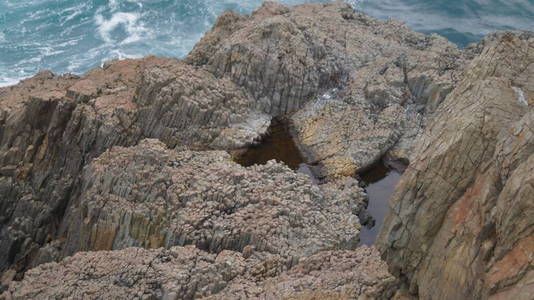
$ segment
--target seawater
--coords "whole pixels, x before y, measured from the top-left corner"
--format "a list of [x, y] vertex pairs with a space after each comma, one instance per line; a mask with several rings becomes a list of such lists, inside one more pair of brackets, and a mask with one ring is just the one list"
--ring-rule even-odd
[[[70, 72], [80, 74], [111, 59], [137, 58], [151, 54], [170, 57], [184, 57], [201, 37], [212, 25], [219, 14], [229, 9], [242, 13], [249, 13], [262, 4], [261, 0], [53, 0], [0, 0], [0, 86], [15, 84], [21, 79], [28, 77], [43, 69], [49, 69], [58, 73]], [[481, 36], [495, 30], [510, 29], [534, 29], [534, 0], [350, 0], [346, 0], [358, 10], [380, 19], [396, 18], [404, 20], [416, 30], [427, 33], [435, 32], [443, 35], [462, 47], [481, 38]], [[308, 1], [302, 0], [282, 0], [278, 2], [291, 5]]]

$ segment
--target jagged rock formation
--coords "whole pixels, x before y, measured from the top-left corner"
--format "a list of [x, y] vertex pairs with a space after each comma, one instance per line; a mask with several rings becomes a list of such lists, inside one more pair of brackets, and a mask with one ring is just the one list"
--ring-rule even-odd
[[[13, 87], [0, 89], [0, 291], [7, 298], [103, 297], [144, 299], [209, 297], [213, 298], [361, 299], [390, 297], [396, 285], [373, 249], [353, 249], [360, 226], [356, 215], [363, 210], [364, 193], [352, 175], [365, 169], [385, 155], [411, 162], [390, 205], [392, 210], [381, 234], [380, 247], [393, 272], [421, 299], [527, 299], [532, 292], [534, 239], [533, 209], [534, 121], [534, 37], [527, 33], [499, 33], [461, 51], [443, 38], [415, 33], [398, 21], [379, 21], [355, 12], [343, 2], [303, 4], [289, 8], [269, 1], [249, 16], [226, 12], [184, 60], [151, 57], [111, 62], [80, 77], [72, 75], [58, 76], [46, 71]], [[320, 166], [326, 183], [315, 187], [309, 179], [276, 162], [246, 168], [236, 164], [225, 150], [237, 153], [258, 141], [267, 131], [273, 117], [288, 117], [297, 143], [309, 161]]]
[[416, 292], [423, 299], [532, 299], [534, 289], [531, 284], [534, 274], [531, 256], [534, 251], [534, 191], [533, 187], [534, 149], [534, 35], [530, 33], [501, 33], [487, 39], [484, 50], [467, 69], [463, 79], [439, 107], [435, 117], [416, 144], [415, 157], [390, 202], [391, 210], [380, 235], [379, 246], [395, 274], [406, 279], [412, 292]]
[[82, 176], [80, 197], [72, 200], [62, 226], [67, 230], [65, 251], [68, 255], [79, 251], [120, 249], [133, 246], [149, 248], [168, 247], [179, 245], [195, 245], [200, 249], [214, 253], [224, 250], [242, 251], [247, 247], [279, 255], [289, 261], [326, 249], [354, 248], [358, 240], [359, 224], [357, 215], [363, 208], [363, 191], [354, 179], [349, 179], [333, 188], [321, 188], [311, 183], [309, 177], [294, 172], [284, 165], [271, 161], [264, 165], [245, 168], [231, 161], [230, 155], [223, 151], [181, 152], [166, 149], [163, 143], [156, 140], [144, 140], [138, 146], [129, 148], [115, 147], [94, 160], [84, 171]]
[[[379, 21], [357, 13], [346, 3], [304, 4], [289, 8], [272, 2], [267, 2], [249, 17], [227, 12], [220, 17], [214, 27], [195, 47], [186, 60], [191, 64], [203, 66], [218, 77], [229, 77], [237, 84], [246, 88], [255, 98], [260, 109], [274, 116], [294, 112], [304, 107], [292, 120], [295, 128], [296, 137], [312, 163], [322, 165], [326, 176], [353, 175], [378, 161], [388, 150], [397, 145], [392, 154], [397, 158], [407, 159], [415, 136], [423, 129], [425, 113], [432, 112], [452, 89], [466, 63], [472, 56], [472, 51], [461, 52], [456, 46], [438, 35], [428, 36], [414, 32], [399, 21]], [[314, 100], [331, 88], [342, 89], [325, 99]]]
[[0, 89], [1, 128], [0, 147], [1, 175], [0, 180], [1, 200], [0, 224], [0, 271], [11, 265], [28, 265], [28, 257], [46, 243], [53, 240], [65, 210], [75, 195], [81, 169], [95, 157], [115, 145], [134, 145], [145, 137], [158, 138], [170, 147], [238, 149], [251, 142], [267, 130], [270, 118], [251, 111], [252, 99], [244, 92], [228, 80], [215, 78], [209, 73], [184, 64], [175, 59], [149, 57], [145, 59], [110, 62], [103, 68], [98, 68], [79, 78], [71, 75], [57, 76], [49, 72], [44, 72], [13, 87]]
[[113, 299], [301, 299], [333, 299], [378, 298], [382, 295], [388, 295], [395, 284], [395, 280], [387, 271], [387, 266], [380, 260], [378, 251], [368, 248], [361, 248], [355, 251], [327, 251], [307, 258], [288, 272], [286, 266], [278, 257], [259, 252], [254, 252], [245, 257], [240, 252], [224, 251], [216, 255], [207, 253], [192, 247], [174, 247], [168, 250], [163, 249], [147, 250], [139, 248], [129, 248], [117, 251], [85, 252], [79, 253], [58, 263], [45, 264], [26, 273], [24, 280], [16, 283], [4, 294], [7, 299], [46, 299], [55, 298], [96, 299], [100, 298]]
[[[363, 32], [365, 26], [378, 30], [375, 45], [389, 39], [392, 44], [410, 44], [421, 49], [427, 38], [402, 28], [403, 35], [396, 34], [397, 23], [383, 23], [355, 14], [348, 4], [337, 3], [319, 3], [288, 7], [267, 3], [250, 17], [227, 13], [221, 16], [215, 27], [197, 46], [185, 61], [152, 57], [142, 59], [111, 62], [80, 77], [70, 75], [60, 76], [44, 72], [13, 87], [0, 89], [1, 130], [0, 143], [0, 187], [2, 199], [0, 217], [0, 271], [11, 267], [20, 270], [31, 265], [53, 258], [62, 244], [55, 240], [66, 231], [61, 228], [65, 214], [80, 198], [82, 182], [82, 169], [94, 159], [113, 146], [133, 146], [145, 138], [158, 138], [169, 148], [205, 150], [209, 149], [232, 150], [242, 148], [253, 143], [267, 130], [271, 117], [297, 109], [327, 89], [348, 82], [354, 85], [356, 81], [342, 80], [381, 56], [394, 55], [395, 47], [383, 52], [372, 52], [358, 57], [358, 47], [367, 47], [350, 31]], [[369, 163], [395, 143], [392, 137], [378, 143], [359, 137], [362, 142], [357, 145], [366, 151], [360, 157], [371, 157]], [[389, 129], [398, 127], [396, 116], [400, 110], [386, 108], [392, 117], [381, 116]], [[445, 48], [457, 51], [441, 38], [432, 38], [430, 43], [440, 49]], [[442, 57], [433, 53], [429, 46], [429, 57]], [[290, 69], [280, 71], [273, 66]], [[325, 22], [314, 21], [318, 17]]]

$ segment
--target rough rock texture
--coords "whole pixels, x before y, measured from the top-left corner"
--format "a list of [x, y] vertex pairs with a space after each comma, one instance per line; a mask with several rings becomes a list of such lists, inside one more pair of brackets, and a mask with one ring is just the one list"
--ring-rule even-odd
[[245, 258], [240, 252], [224, 251], [216, 255], [207, 253], [192, 247], [174, 247], [168, 250], [160, 249], [147, 250], [139, 248], [129, 248], [117, 251], [83, 252], [57, 263], [44, 264], [27, 272], [23, 281], [14, 283], [3, 295], [8, 299], [103, 299], [283, 299], [375, 299], [387, 294], [395, 284], [395, 280], [387, 271], [387, 266], [380, 260], [378, 251], [370, 248], [361, 248], [354, 251], [329, 251], [319, 253], [308, 258], [288, 271], [286, 266], [276, 257], [260, 252], [254, 252]]
[[343, 38], [348, 55], [356, 63], [349, 68], [348, 84], [341, 89], [329, 91], [309, 103], [291, 118], [299, 141], [313, 163], [320, 163], [324, 168], [324, 175], [329, 177], [351, 175], [365, 170], [382, 158], [389, 151], [393, 159], [402, 159], [408, 161], [415, 137], [423, 131], [427, 115], [432, 114], [455, 85], [464, 66], [471, 56], [471, 52], [461, 52], [456, 46], [436, 35], [428, 36], [415, 33], [398, 21], [382, 21], [369, 18], [363, 15], [357, 15], [352, 19], [340, 21], [350, 23], [351, 29]]
[[92, 71], [80, 78], [71, 75], [57, 76], [49, 72], [43, 72], [15, 86], [0, 89], [0, 225], [0, 271], [11, 265], [26, 265], [28, 257], [42, 245], [52, 239], [78, 182], [81, 169], [95, 157], [114, 145], [134, 145], [144, 137], [158, 138], [170, 147], [241, 149], [266, 131], [271, 117], [251, 112], [252, 99], [232, 82], [224, 79], [217, 79], [209, 73], [184, 64], [178, 60], [151, 57], [138, 60], [114, 61]]
[[[188, 298], [361, 299], [391, 297], [397, 284], [372, 249], [353, 249], [360, 226], [356, 215], [362, 211], [364, 195], [356, 180], [348, 176], [368, 168], [385, 154], [411, 162], [391, 202], [392, 213], [386, 221], [379, 241], [383, 256], [391, 265], [391, 271], [422, 299], [530, 299], [533, 292], [534, 196], [534, 36], [527, 33], [498, 33], [461, 51], [443, 38], [414, 33], [399, 21], [379, 21], [354, 12], [346, 2], [316, 3], [289, 7], [269, 2], [249, 16], [226, 12], [184, 60], [150, 57], [142, 59], [110, 62], [81, 76], [58, 76], [46, 71], [13, 87], [0, 89], [0, 288], [6, 298]], [[298, 144], [310, 162], [321, 166], [327, 183], [319, 187], [277, 162], [246, 168], [234, 163], [225, 151], [241, 152], [265, 134], [273, 117], [283, 116], [290, 119]], [[401, 290], [394, 299], [410, 297]], [[104, 250], [99, 252], [75, 253], [85, 250]]]
[[[401, 102], [408, 98], [423, 103], [438, 103], [454, 81], [454, 74], [464, 60], [456, 48], [442, 38], [413, 33], [399, 23], [377, 21], [355, 13], [347, 3], [307, 4], [289, 7], [267, 2], [250, 17], [229, 12], [220, 17], [215, 26], [195, 48], [185, 61], [152, 57], [142, 59], [110, 62], [80, 77], [69, 75], [59, 76], [46, 71], [13, 87], [0, 89], [0, 271], [11, 267], [20, 270], [55, 257], [59, 244], [54, 240], [66, 230], [60, 229], [66, 211], [81, 198], [82, 169], [94, 159], [113, 146], [135, 146], [144, 138], [157, 138], [170, 148], [200, 150], [214, 149], [227, 150], [242, 149], [253, 143], [266, 132], [272, 117], [294, 111], [334, 86], [347, 95], [326, 105], [324, 110], [328, 120], [321, 121], [321, 110], [310, 111], [306, 108], [294, 122], [298, 138], [313, 159], [322, 162], [335, 175], [349, 175], [373, 162], [399, 140], [406, 123], [417, 130], [420, 126], [403, 122], [408, 108]], [[336, 128], [336, 134], [330, 134], [328, 127]], [[350, 112], [350, 116], [343, 117], [341, 110]], [[321, 146], [323, 142], [337, 152]], [[356, 120], [357, 126], [344, 120]]]
[[72, 254], [79, 251], [120, 249], [133, 246], [153, 248], [192, 244], [208, 252], [217, 253], [223, 250], [243, 251], [247, 247], [279, 255], [289, 261], [326, 249], [354, 248], [358, 240], [359, 224], [357, 215], [363, 208], [363, 192], [355, 179], [349, 179], [332, 187], [328, 184], [324, 189], [312, 184], [308, 176], [296, 173], [284, 165], [271, 161], [264, 165], [245, 168], [231, 161], [229, 154], [215, 151], [196, 152], [167, 150], [163, 144], [156, 140], [145, 140], [135, 147], [116, 147], [96, 159], [85, 169], [82, 177], [80, 197], [70, 204], [63, 225], [66, 231], [66, 254]]
[[534, 265], [532, 258], [534, 251], [534, 172], [534, 35], [530, 33], [500, 33], [487, 40], [483, 52], [467, 69], [461, 82], [440, 106], [429, 127], [417, 142], [412, 163], [402, 178], [396, 191], [390, 202], [391, 212], [384, 225], [378, 241], [385, 260], [389, 263], [394, 274], [405, 279], [411, 290], [424, 299], [532, 299], [534, 288], [532, 282]]
[[[304, 107], [293, 119], [297, 139], [313, 163], [321, 163], [325, 168], [325, 175], [351, 175], [368, 167], [396, 144], [396, 149], [391, 153], [396, 157], [407, 159], [415, 136], [422, 130], [424, 123], [423, 116], [434, 111], [457, 81], [460, 73], [473, 51], [461, 52], [456, 46], [438, 35], [428, 36], [414, 32], [399, 21], [379, 21], [355, 12], [346, 2], [312, 3], [289, 7], [272, 2], [267, 2], [250, 16], [227, 12], [220, 17], [214, 27], [195, 47], [186, 60], [191, 64], [203, 66], [218, 77], [229, 77], [237, 84], [246, 88], [256, 99], [258, 108], [274, 116], [293, 112]], [[334, 95], [315, 100], [331, 88], [340, 90]]]

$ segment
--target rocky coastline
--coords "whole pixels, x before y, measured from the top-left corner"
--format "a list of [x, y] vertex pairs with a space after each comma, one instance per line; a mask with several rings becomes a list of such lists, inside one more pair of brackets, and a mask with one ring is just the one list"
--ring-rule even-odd
[[[532, 299], [534, 287], [534, 32], [496, 32], [462, 50], [441, 36], [416, 33], [398, 20], [379, 20], [363, 15], [344, 2], [310, 3], [294, 6], [266, 2], [249, 16], [226, 11], [184, 59], [150, 57], [109, 62], [80, 76], [43, 71], [17, 85], [0, 89], [0, 299], [466, 299]], [[368, 200], [358, 176], [384, 159], [402, 164], [405, 170], [389, 203], [388, 214], [374, 247], [357, 247]], [[274, 160], [261, 165], [241, 166], [238, 157], [267, 136], [272, 124], [283, 118], [303, 159], [312, 169], [317, 181]]]

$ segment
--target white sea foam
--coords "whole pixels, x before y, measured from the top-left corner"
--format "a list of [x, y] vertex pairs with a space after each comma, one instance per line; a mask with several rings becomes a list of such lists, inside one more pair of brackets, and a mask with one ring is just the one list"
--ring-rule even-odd
[[86, 8], [86, 4], [81, 4], [64, 10], [63, 13], [69, 13], [67, 16], [62, 19], [61, 27], [62, 26], [64, 26], [68, 21], [72, 20], [83, 13], [83, 12]]
[[113, 11], [114, 11], [118, 10], [119, 6], [119, 0], [110, 0], [108, 4], [109, 8]]
[[141, 16], [139, 13], [133, 13], [117, 12], [112, 15], [110, 19], [105, 19], [101, 14], [97, 14], [95, 18], [95, 22], [98, 26], [97, 30], [99, 34], [103, 41], [110, 44], [115, 42], [111, 36], [112, 31], [116, 29], [119, 26], [123, 26], [128, 35], [129, 36], [120, 43], [129, 43], [134, 42], [140, 40], [147, 30], [139, 20]]
[[4, 78], [0, 78], [0, 87], [4, 87], [14, 85], [20, 82], [20, 81], [25, 78], [17, 78], [19, 79], [14, 78], [2, 77]]
[[118, 49], [110, 52], [111, 56], [111, 57], [103, 59], [102, 62], [102, 64], [112, 59], [120, 59], [118, 60], [126, 59], [130, 59], [141, 58], [142, 56], [143, 55], [133, 54], [128, 54]]

